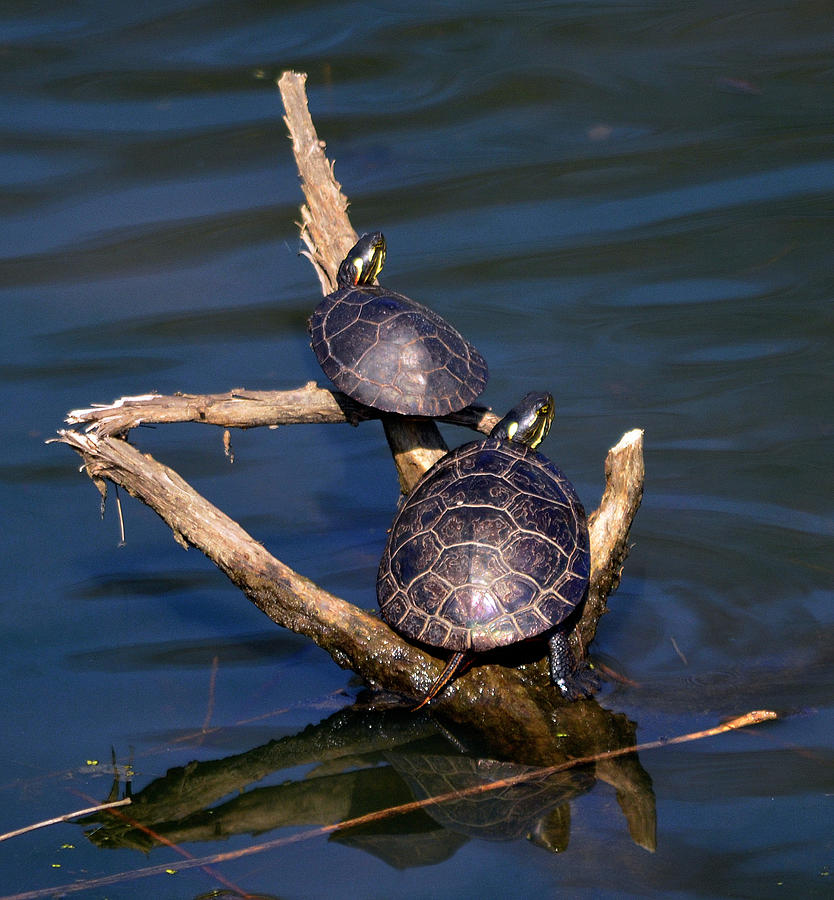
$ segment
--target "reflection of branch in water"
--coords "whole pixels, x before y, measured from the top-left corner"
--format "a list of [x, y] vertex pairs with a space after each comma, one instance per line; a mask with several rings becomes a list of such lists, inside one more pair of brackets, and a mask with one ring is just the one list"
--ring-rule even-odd
[[[105, 824], [89, 835], [100, 846], [148, 849], [159, 839], [170, 842], [205, 840], [318, 822], [326, 833], [339, 831], [354, 844], [366, 836], [358, 831], [395, 815], [412, 814], [430, 806], [433, 820], [458, 834], [478, 834], [507, 840], [534, 831], [550, 810], [592, 786], [595, 776], [614, 784], [634, 841], [650, 850], [655, 847], [654, 802], [650, 781], [635, 756], [637, 751], [708, 737], [773, 717], [773, 713], [753, 713], [706, 731], [634, 746], [632, 726], [624, 717], [608, 713], [609, 733], [620, 731], [617, 748], [569, 759], [554, 743], [553, 754], [561, 761], [544, 767], [455, 754], [430, 719], [397, 708], [378, 712], [357, 708], [342, 711], [317, 726], [237, 756], [175, 769], [134, 796], [130, 816], [94, 818]], [[303, 780], [251, 790], [215, 807], [212, 802], [279, 771], [324, 761], [327, 775], [313, 769]], [[408, 823], [423, 837], [434, 828], [422, 815]], [[388, 842], [393, 865], [409, 857], [393, 850], [394, 840]], [[413, 832], [402, 824], [397, 833], [407, 846]], [[567, 833], [550, 837], [551, 846], [566, 846]], [[483, 736], [460, 734], [457, 739], [480, 741]], [[453, 805], [438, 814], [436, 807], [445, 802]], [[352, 767], [349, 771], [338, 772], [339, 765]], [[554, 821], [566, 823], [564, 815]]]
[[[650, 780], [633, 757], [625, 757], [623, 766], [601, 763], [600, 772], [589, 766], [575, 771], [563, 739], [554, 736], [548, 759], [561, 761], [566, 769], [557, 775], [529, 762], [495, 760], [501, 742], [486, 743], [484, 734], [458, 728], [453, 736], [427, 715], [416, 716], [401, 707], [373, 710], [355, 707], [340, 711], [318, 725], [236, 756], [174, 769], [136, 794], [129, 816], [97, 818], [104, 825], [90, 833], [90, 839], [102, 846], [148, 850], [159, 840], [181, 843], [310, 824], [349, 823], [338, 830], [338, 839], [381, 856], [392, 865], [400, 866], [438, 860], [438, 852], [448, 856], [448, 839], [437, 840], [444, 828], [456, 833], [455, 846], [487, 818], [493, 822], [492, 838], [511, 839], [522, 833], [550, 834], [549, 845], [566, 846], [568, 814], [555, 819], [563, 823], [564, 835], [557, 838], [553, 824], [545, 821], [552, 809], [589, 788], [597, 776], [613, 784], [620, 794], [642, 798], [631, 806], [650, 811], [651, 826], [641, 832], [631, 820], [628, 827], [642, 846], [652, 846], [654, 804]], [[600, 731], [606, 746], [632, 747], [634, 740], [633, 726], [624, 716], [605, 712], [595, 704], [594, 735], [583, 742], [586, 749], [598, 746]], [[438, 821], [430, 798], [427, 817], [422, 799], [439, 792], [453, 798], [468, 797], [464, 807], [474, 811], [474, 819], [454, 806]], [[314, 765], [301, 780], [246, 790], [250, 785], [281, 771]], [[404, 817], [392, 834], [386, 821], [393, 804]], [[447, 787], [429, 775], [442, 771]], [[460, 746], [477, 748], [476, 752], [458, 753]], [[497, 778], [505, 783], [502, 789], [491, 787]], [[575, 731], [572, 747], [578, 750]]]
[[[321, 802], [311, 804], [305, 797], [307, 820], [321, 814], [329, 824], [234, 851], [179, 861], [176, 868], [183, 870], [217, 864], [285, 846], [298, 841], [330, 835], [371, 852], [396, 865], [405, 858], [390, 851], [389, 828], [381, 838], [367, 833], [368, 827], [392, 817], [409, 817], [406, 837], [416, 835], [408, 847], [410, 865], [426, 864], [457, 848], [463, 838], [442, 834], [443, 851], [429, 833], [436, 827], [422, 812], [445, 802], [453, 803], [531, 781], [540, 783], [550, 775], [593, 764], [602, 778], [601, 766], [625, 759], [640, 770], [637, 752], [703, 739], [776, 718], [772, 711], [754, 711], [707, 730], [607, 751], [541, 768], [508, 766], [516, 772], [506, 775], [508, 765], [484, 760], [445, 763], [447, 768], [504, 774], [496, 780], [479, 779], [468, 787], [391, 806], [399, 797], [395, 783], [381, 781], [387, 805], [373, 812], [356, 814], [348, 804], [347, 815], [334, 822], [326, 799], [335, 787], [342, 802], [370, 796], [377, 778], [391, 776], [377, 766], [383, 748], [395, 743], [400, 729], [431, 728], [432, 722], [399, 709], [373, 712], [355, 709], [341, 712], [320, 726], [228, 760], [193, 764], [184, 770], [174, 770], [135, 796], [139, 803], [130, 810], [145, 819], [140, 827], [119, 812], [91, 817], [83, 823], [102, 822], [88, 837], [103, 846], [149, 846], [135, 839], [138, 834], [147, 835], [152, 819], [164, 827], [162, 816], [178, 802], [177, 792], [192, 775], [198, 789], [213, 781], [214, 789], [241, 781], [237, 770], [263, 771], [263, 757], [278, 754], [286, 767], [310, 758], [325, 758], [333, 769], [343, 764], [355, 765], [364, 755], [366, 764], [374, 766], [337, 776], [321, 775], [296, 783], [299, 791], [306, 782], [315, 790]], [[554, 853], [567, 846], [570, 815], [563, 795], [558, 806], [541, 816], [529, 839]], [[27, 893], [30, 898], [67, 894], [166, 873], [171, 863], [162, 864]], [[262, 816], [262, 804], [256, 803], [244, 824], [246, 832], [278, 827], [278, 822]], [[194, 812], [189, 816], [195, 826], [204, 815], [216, 826], [215, 810], [197, 810], [198, 801], [193, 789]], [[412, 750], [424, 758], [434, 742], [430, 738], [412, 741]], [[643, 772], [642, 789], [637, 781], [634, 788], [652, 794], [648, 776]], [[634, 839], [642, 823], [629, 819], [629, 829]], [[514, 825], [518, 820], [501, 812], [496, 814]], [[345, 735], [364, 735], [364, 740], [345, 740]], [[272, 788], [247, 793], [245, 803], [252, 803], [251, 796]], [[219, 832], [213, 827], [207, 838], [215, 841]], [[642, 832], [647, 850], [655, 846], [645, 841], [650, 832]], [[618, 792], [618, 799], [626, 816], [630, 815]], [[365, 785], [357, 780], [370, 776], [371, 784]], [[134, 841], [124, 840], [132, 832]], [[652, 818], [650, 834], [654, 837]]]
[[[188, 869], [231, 860], [270, 850], [303, 840], [346, 832], [350, 829], [357, 829], [394, 816], [405, 816], [445, 802], [458, 802], [464, 797], [504, 790], [510, 786], [532, 780], [539, 780], [551, 774], [581, 766], [611, 762], [618, 758], [626, 757], [636, 758], [635, 753], [711, 737], [754, 724], [776, 718], [776, 714], [769, 711], [754, 711], [710, 729], [636, 745], [625, 746], [581, 759], [567, 760], [556, 765], [520, 771], [487, 783], [478, 783], [462, 790], [455, 790], [444, 796], [433, 796], [406, 802], [368, 813], [363, 813], [302, 832], [282, 837], [240, 850], [217, 854], [178, 863], [178, 869]], [[306, 798], [304, 802], [308, 816], [322, 815], [330, 793], [336, 786], [341, 803], [366, 794], [367, 786], [363, 785], [358, 788], [356, 779], [364, 777], [353, 771], [337, 777], [349, 788], [344, 790], [332, 776], [308, 779], [313, 782], [322, 781], [322, 785], [311, 785], [325, 788]], [[569, 820], [561, 806], [553, 814], [547, 817], [532, 838], [541, 845], [557, 851], [566, 838], [560, 831]], [[85, 883], [53, 888], [55, 893], [93, 887], [165, 873], [168, 863], [90, 881]], [[249, 819], [248, 830], [259, 830], [276, 826], [262, 816], [267, 807], [256, 804], [252, 811], [254, 817]], [[356, 711], [356, 722], [342, 722], [351, 733], [367, 724], [367, 712]], [[379, 724], [389, 721], [389, 713], [394, 714], [389, 723], [395, 727], [403, 720], [400, 710], [375, 714]], [[311, 738], [304, 738], [306, 731], [292, 740], [310, 741], [310, 749], [325, 737], [320, 732]], [[107, 831], [112, 835], [117, 825], [109, 818], [106, 824], [96, 832]], [[195, 771], [199, 766], [214, 767], [226, 765], [228, 760], [214, 763], [193, 764]], [[379, 767], [363, 770], [378, 778], [382, 773]], [[176, 792], [177, 783], [168, 783], [167, 792]], [[425, 750], [426, 741], [420, 741], [416, 746], [421, 753]], [[380, 847], [369, 844], [366, 849], [377, 853]], [[299, 746], [295, 746], [293, 756], [298, 757]], [[316, 795], [320, 802], [310, 803], [311, 798]], [[378, 754], [374, 752], [369, 759], [379, 759]], [[358, 748], [353, 746], [350, 751], [355, 754]], [[158, 795], [157, 802], [161, 804], [163, 797]], [[394, 789], [390, 782], [385, 790]], [[130, 813], [140, 812], [134, 806]], [[420, 860], [417, 856], [412, 861], [419, 864]], [[209, 836], [215, 840], [217, 831]], [[342, 751], [349, 749], [343, 742]], [[385, 729], [376, 736], [384, 736]], [[297, 783], [300, 789], [304, 781]], [[108, 846], [117, 846], [115, 841]], [[389, 735], [386, 743], [391, 743]], [[332, 733], [337, 737], [335, 728]]]

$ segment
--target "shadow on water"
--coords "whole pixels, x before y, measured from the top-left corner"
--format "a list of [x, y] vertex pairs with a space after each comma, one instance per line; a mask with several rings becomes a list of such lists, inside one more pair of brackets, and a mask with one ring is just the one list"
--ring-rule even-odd
[[91, 672], [111, 673], [124, 671], [137, 672], [156, 669], [162, 666], [179, 669], [184, 668], [206, 669], [213, 665], [232, 666], [236, 665], [271, 664], [294, 655], [310, 645], [306, 639], [289, 631], [281, 631], [275, 634], [239, 635], [219, 642], [215, 639], [185, 641], [178, 640], [148, 644], [135, 644], [125, 643], [116, 648], [109, 648], [68, 655], [67, 664], [70, 669]]

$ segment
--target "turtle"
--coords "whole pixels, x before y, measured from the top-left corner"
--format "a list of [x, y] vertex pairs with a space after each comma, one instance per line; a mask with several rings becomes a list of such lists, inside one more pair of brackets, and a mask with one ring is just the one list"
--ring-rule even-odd
[[404, 751], [385, 751], [385, 758], [408, 785], [415, 800], [444, 797], [445, 801], [428, 805], [424, 812], [450, 832], [486, 840], [515, 840], [526, 837], [545, 847], [549, 839], [562, 848], [567, 847], [570, 825], [560, 816], [553, 815], [555, 810], [591, 788], [596, 780], [586, 766], [559, 772], [517, 762], [475, 757], [463, 753], [445, 754], [420, 752], [408, 748]]
[[341, 263], [337, 278], [338, 287], [317, 306], [308, 322], [312, 348], [324, 372], [336, 388], [358, 402], [384, 412], [427, 417], [443, 416], [466, 407], [484, 390], [488, 377], [488, 367], [480, 353], [437, 313], [403, 295], [373, 283], [383, 266], [386, 255], [386, 243], [381, 231], [363, 234]]
[[554, 416], [554, 401], [550, 393], [531, 392], [493, 427], [488, 438], [464, 444], [440, 459], [422, 478], [396, 514], [378, 570], [377, 592], [381, 616], [400, 635], [431, 647], [453, 651], [448, 664], [416, 709], [430, 701], [475, 654], [538, 636], [547, 637], [551, 680], [568, 701], [592, 695], [597, 676], [584, 663], [577, 665], [567, 639], [565, 621], [584, 601], [590, 574], [589, 536], [585, 511], [573, 485], [556, 465], [534, 449], [545, 438]]

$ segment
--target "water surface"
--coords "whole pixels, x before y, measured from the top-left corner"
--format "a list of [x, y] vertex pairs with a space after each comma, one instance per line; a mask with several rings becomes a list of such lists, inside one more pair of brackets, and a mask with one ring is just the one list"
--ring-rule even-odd
[[[834, 239], [830, 9], [824, 4], [554, 3], [280, 4], [159, 0], [148, 4], [7, 3], [1, 16], [0, 283], [4, 317], [0, 366], [6, 400], [0, 485], [5, 513], [2, 707], [4, 724], [1, 832], [106, 798], [111, 747], [140, 790], [173, 767], [240, 754], [325, 721], [355, 696], [359, 686], [311, 643], [277, 630], [196, 551], [183, 552], [154, 514], [124, 497], [127, 543], [121, 548], [113, 505], [101, 521], [98, 495], [66, 448], [44, 444], [70, 409], [139, 393], [294, 387], [321, 377], [304, 330], [319, 289], [297, 237], [299, 189], [274, 80], [286, 69], [306, 70], [311, 111], [344, 187], [357, 230], [383, 229], [390, 245], [384, 280], [449, 317], [485, 355], [492, 371], [484, 401], [503, 411], [533, 387], [556, 395], [558, 422], [543, 449], [570, 475], [589, 509], [599, 500], [604, 453], [629, 427], [645, 428], [647, 484], [623, 581], [593, 649], [635, 686], [606, 686], [599, 703], [633, 720], [640, 741], [702, 728], [750, 708], [776, 708], [786, 717], [766, 728], [642, 756], [657, 802], [657, 852], [649, 853], [632, 840], [610, 783], [572, 785], [568, 844], [555, 853], [518, 834], [501, 842], [453, 830], [393, 857], [360, 841], [309, 839], [225, 866], [222, 874], [247, 890], [283, 896], [523, 896], [824, 896], [830, 889], [834, 731], [832, 727], [832, 266]], [[235, 463], [225, 460], [219, 431], [194, 425], [140, 430], [132, 439], [178, 471], [287, 563], [351, 602], [374, 609], [374, 579], [398, 490], [381, 429], [375, 422], [359, 428], [303, 427], [235, 434]], [[1, 845], [4, 895], [178, 861], [172, 850], [103, 850], [68, 824]], [[196, 869], [110, 887], [107, 897], [196, 896], [221, 885]], [[181, 839], [196, 857], [292, 833], [269, 826], [219, 841]], [[276, 785], [305, 773], [287, 769], [266, 780]], [[387, 771], [397, 767], [382, 755], [362, 760]], [[183, 741], [210, 722], [222, 732]], [[448, 428], [453, 445], [469, 436]]]

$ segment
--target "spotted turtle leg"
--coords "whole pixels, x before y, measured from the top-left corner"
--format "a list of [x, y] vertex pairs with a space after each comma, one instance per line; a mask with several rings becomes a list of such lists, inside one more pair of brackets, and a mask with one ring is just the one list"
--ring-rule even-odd
[[550, 658], [550, 675], [552, 683], [557, 687], [565, 698], [571, 701], [592, 696], [599, 687], [599, 679], [584, 661], [577, 664], [563, 628], [555, 628], [548, 637], [548, 643]]
[[457, 652], [452, 655], [443, 671], [435, 681], [419, 704], [413, 707], [412, 711], [416, 711], [428, 703], [449, 683], [467, 658], [468, 654], [464, 652]]

